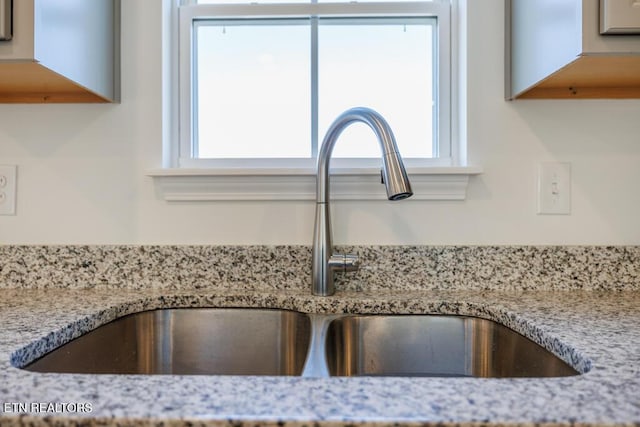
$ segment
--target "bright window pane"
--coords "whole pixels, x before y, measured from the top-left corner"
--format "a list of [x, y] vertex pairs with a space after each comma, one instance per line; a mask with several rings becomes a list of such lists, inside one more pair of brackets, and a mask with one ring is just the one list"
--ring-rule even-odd
[[281, 21], [204, 21], [196, 25], [195, 68], [196, 72], [195, 103], [195, 157], [204, 158], [311, 157], [310, 90], [310, 59], [309, 55], [310, 31], [308, 20]]
[[[321, 19], [319, 29], [319, 129], [321, 139], [335, 117], [350, 107], [363, 106], [372, 108], [380, 113], [390, 124], [403, 157], [433, 157], [434, 124], [434, 83], [433, 20], [426, 18], [386, 19]], [[357, 124], [346, 128], [334, 150], [335, 157], [379, 157], [379, 148], [370, 129], [365, 125]]]
[[[196, 4], [246, 4], [257, 3], [264, 4], [287, 3], [310, 3], [310, 0], [285, 0], [287, 1], [279, 0], [198, 0]], [[381, 1], [383, 0], [376, 0]]]
[[[310, 3], [310, 0], [197, 0], [197, 4], [238, 4], [261, 3]], [[380, 2], [393, 2], [416, 1], [434, 1], [432, 0], [367, 0], [367, 3]], [[338, 1], [335, 0], [318, 0], [319, 3], [328, 2], [334, 3]], [[342, 1], [348, 3], [351, 1]], [[183, 0], [183, 3], [187, 0]]]

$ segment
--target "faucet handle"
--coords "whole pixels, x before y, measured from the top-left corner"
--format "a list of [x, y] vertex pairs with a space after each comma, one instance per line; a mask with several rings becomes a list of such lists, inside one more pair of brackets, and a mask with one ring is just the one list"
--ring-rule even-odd
[[344, 270], [345, 272], [350, 271], [356, 271], [359, 269], [360, 265], [360, 261], [358, 256], [357, 255], [349, 254], [345, 254], [343, 263], [344, 265]]
[[359, 258], [357, 255], [349, 254], [333, 254], [329, 259], [328, 264], [331, 269], [335, 271], [347, 272], [352, 271], [358, 271], [360, 264]]

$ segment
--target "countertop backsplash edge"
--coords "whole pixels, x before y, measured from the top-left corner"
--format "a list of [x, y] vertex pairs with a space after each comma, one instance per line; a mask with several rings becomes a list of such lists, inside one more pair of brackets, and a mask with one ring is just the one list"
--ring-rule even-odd
[[[243, 245], [0, 245], [0, 288], [61, 288], [82, 289], [86, 288], [149, 289], [177, 291], [182, 290], [240, 290], [245, 291], [304, 290], [310, 287], [311, 248], [303, 245]], [[355, 253], [361, 257], [360, 271], [337, 276], [336, 289], [348, 291], [397, 290], [481, 290], [516, 291], [520, 290], [559, 291], [573, 290], [640, 291], [640, 246], [338, 246], [337, 251]]]

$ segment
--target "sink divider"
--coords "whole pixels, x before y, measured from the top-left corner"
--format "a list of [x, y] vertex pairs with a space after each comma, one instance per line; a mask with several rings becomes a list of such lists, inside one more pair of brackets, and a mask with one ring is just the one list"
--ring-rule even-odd
[[343, 313], [334, 315], [307, 313], [311, 323], [311, 339], [303, 370], [301, 376], [306, 377], [325, 378], [330, 376], [326, 356], [326, 349], [325, 344], [328, 328], [331, 321], [337, 318], [344, 317]]

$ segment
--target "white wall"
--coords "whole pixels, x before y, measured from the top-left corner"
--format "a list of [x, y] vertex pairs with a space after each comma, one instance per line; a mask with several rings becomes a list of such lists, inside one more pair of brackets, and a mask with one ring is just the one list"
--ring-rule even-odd
[[[640, 101], [529, 101], [507, 102], [503, 100], [503, 0], [469, 1], [468, 163], [484, 167], [484, 174], [472, 179], [465, 202], [340, 202], [334, 204], [334, 233], [337, 244], [640, 244]], [[310, 244], [313, 221], [312, 203], [279, 202], [189, 203], [168, 204], [156, 196], [153, 180], [144, 173], [161, 165], [161, 51], [160, 0], [123, 0], [122, 104], [116, 105], [0, 105], [0, 164], [19, 165], [18, 206], [17, 216], [0, 216], [0, 244]], [[573, 174], [573, 204], [570, 216], [538, 216], [535, 212], [535, 180], [538, 161], [571, 161]]]

